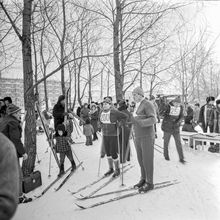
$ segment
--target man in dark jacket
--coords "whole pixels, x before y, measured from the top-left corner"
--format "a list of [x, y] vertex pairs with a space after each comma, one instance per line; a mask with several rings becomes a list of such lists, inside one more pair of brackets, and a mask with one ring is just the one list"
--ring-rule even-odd
[[181, 104], [181, 101], [179, 97], [177, 97], [167, 105], [165, 110], [164, 117], [161, 128], [164, 132], [164, 156], [166, 160], [170, 160], [169, 158], [168, 147], [171, 135], [173, 135], [176, 144], [177, 152], [178, 150], [179, 159], [181, 163], [185, 163], [180, 136], [180, 129], [181, 121], [183, 117], [183, 108]]
[[53, 109], [54, 125], [55, 131], [57, 131], [57, 126], [58, 124], [62, 124], [64, 122], [65, 104], [65, 97], [64, 95], [60, 95], [57, 102], [54, 107]]
[[6, 115], [0, 125], [0, 132], [1, 132], [7, 137], [8, 137], [15, 147], [17, 152], [17, 159], [19, 167], [19, 202], [22, 203], [30, 202], [33, 199], [27, 197], [23, 194], [22, 183], [23, 176], [19, 161], [19, 158], [23, 157], [23, 160], [26, 160], [28, 157], [27, 153], [26, 153], [22, 142], [21, 141], [22, 133], [22, 129], [20, 124], [21, 114], [21, 109], [13, 104], [11, 104], [7, 107], [6, 114]]
[[154, 150], [155, 132], [154, 125], [156, 122], [156, 114], [155, 109], [152, 103], [144, 98], [144, 92], [142, 88], [138, 87], [132, 91], [133, 98], [136, 104], [131, 120], [133, 124], [134, 132], [134, 139], [137, 155], [138, 160], [141, 170], [141, 179], [134, 187], [139, 189], [140, 192], [146, 192], [154, 188], [153, 180], [154, 162]]
[[0, 134], [0, 219], [3, 220], [7, 220], [11, 219], [15, 212], [17, 207], [19, 191], [19, 175], [17, 159], [15, 148], [13, 144], [6, 136], [1, 133]]

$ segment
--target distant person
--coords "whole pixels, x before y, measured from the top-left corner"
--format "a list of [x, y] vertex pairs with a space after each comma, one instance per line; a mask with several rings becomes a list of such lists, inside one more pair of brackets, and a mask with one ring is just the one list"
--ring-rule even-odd
[[89, 117], [88, 120], [87, 118], [83, 127], [83, 133], [86, 137], [86, 142], [85, 144], [86, 146], [93, 145], [92, 138], [93, 132], [94, 134], [94, 129], [92, 125], [91, 124]]
[[91, 121], [91, 125], [92, 125], [94, 130], [93, 135], [93, 141], [98, 140], [97, 132], [98, 130], [98, 126], [99, 112], [96, 104], [94, 103], [92, 104], [91, 105], [90, 115]]
[[200, 108], [200, 104], [198, 103], [196, 103], [194, 107], [193, 116], [193, 122], [196, 126], [198, 124], [199, 118]]
[[[82, 118], [85, 122], [88, 118], [89, 120], [89, 115], [90, 109], [88, 108], [88, 104], [86, 103], [84, 103], [83, 107], [81, 109], [80, 114], [80, 118]], [[82, 123], [80, 120], [80, 125], [82, 125]]]
[[7, 108], [6, 114], [7, 114], [0, 125], [0, 132], [2, 132], [5, 136], [9, 138], [9, 139], [14, 145], [16, 149], [17, 153], [17, 162], [19, 166], [19, 202], [22, 203], [26, 203], [32, 201], [32, 199], [31, 198], [27, 198], [23, 192], [22, 186], [23, 174], [20, 165], [19, 160], [22, 156], [25, 161], [28, 157], [27, 152], [26, 154], [25, 149], [21, 140], [22, 134], [22, 129], [20, 124], [21, 116], [21, 109], [13, 104], [10, 104]]
[[170, 140], [171, 136], [173, 136], [175, 141], [176, 146], [179, 157], [179, 161], [184, 164], [185, 162], [182, 147], [180, 136], [180, 129], [181, 121], [183, 118], [183, 106], [181, 105], [181, 101], [179, 97], [177, 97], [167, 105], [166, 105], [164, 113], [164, 118], [161, 127], [164, 133], [164, 156], [165, 160], [170, 160], [169, 156], [168, 147]]
[[210, 96], [206, 98], [206, 104], [202, 106], [200, 110], [199, 117], [198, 121], [200, 126], [202, 127], [203, 131], [203, 132], [207, 132], [209, 128], [209, 132], [213, 133], [213, 120], [212, 122], [211, 117], [212, 111], [213, 111], [215, 107], [214, 105], [215, 97], [211, 96]]
[[53, 108], [54, 125], [55, 132], [56, 130], [57, 132], [57, 128], [58, 124], [62, 124], [64, 122], [65, 104], [65, 97], [64, 95], [60, 95], [57, 102]]
[[4, 97], [4, 101], [6, 106], [8, 107], [9, 104], [12, 104], [12, 100], [11, 97]]
[[0, 134], [0, 219], [3, 220], [8, 220], [12, 218], [16, 210], [18, 202], [19, 190], [19, 172], [18, 168], [17, 157], [15, 148], [13, 144], [6, 136], [1, 133]]

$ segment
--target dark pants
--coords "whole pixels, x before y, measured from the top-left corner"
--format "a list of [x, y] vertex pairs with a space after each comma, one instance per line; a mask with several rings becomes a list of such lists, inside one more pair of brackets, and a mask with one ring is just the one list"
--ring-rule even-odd
[[143, 179], [147, 182], [151, 184], [153, 184], [153, 180], [154, 160], [154, 145], [155, 137], [149, 136], [144, 136], [146, 137], [141, 137], [135, 138], [135, 145], [137, 153], [137, 157], [141, 170], [141, 179]]
[[182, 147], [180, 136], [180, 133], [179, 132], [167, 133], [169, 132], [164, 132], [164, 157], [169, 157], [168, 148], [169, 143], [171, 135], [173, 135], [175, 142], [177, 150], [179, 157], [180, 160], [184, 159]]
[[118, 157], [118, 143], [117, 136], [103, 136], [103, 144], [104, 144], [107, 157], [112, 157], [112, 159], [116, 160]]
[[93, 145], [92, 140], [92, 136], [86, 136], [86, 144], [87, 146], [92, 145]]
[[70, 150], [65, 152], [60, 153], [60, 164], [64, 164], [65, 159], [66, 155], [67, 157], [70, 161], [71, 162], [75, 161], [74, 160], [73, 158], [72, 151]]
[[[122, 138], [122, 132], [121, 131], [119, 137], [120, 139], [120, 163], [128, 161], [130, 161], [130, 148], [129, 141], [131, 129], [125, 126], [124, 128], [124, 132], [123, 132], [124, 134]], [[123, 138], [123, 142], [124, 144], [122, 147], [122, 140]], [[122, 154], [123, 151], [123, 156]]]
[[96, 140], [98, 140], [97, 133], [95, 131], [93, 134], [93, 141]]

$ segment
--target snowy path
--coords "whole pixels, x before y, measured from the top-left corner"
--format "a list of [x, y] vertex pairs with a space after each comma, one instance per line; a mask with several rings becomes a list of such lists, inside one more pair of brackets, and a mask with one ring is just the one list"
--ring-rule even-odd
[[[89, 147], [82, 144], [73, 145], [73, 148], [80, 160], [84, 161], [84, 172], [80, 167], [77, 171], [65, 185], [58, 192], [54, 192], [54, 189], [59, 183], [53, 187], [41, 198], [30, 203], [20, 205], [13, 220], [68, 220], [72, 219], [77, 220], [93, 220], [112, 219], [116, 220], [120, 219], [133, 220], [139, 219], [156, 220], [220, 220], [220, 154], [213, 154], [206, 151], [195, 151], [184, 146], [185, 159], [189, 162], [185, 165], [179, 163], [173, 140], [171, 140], [170, 149], [170, 157], [171, 161], [165, 161], [162, 155], [155, 150], [155, 164], [154, 179], [155, 183], [168, 180], [178, 179], [181, 183], [176, 185], [144, 194], [114, 202], [88, 210], [79, 210], [74, 203], [77, 200], [67, 191], [68, 189], [75, 190], [96, 179], [97, 177], [99, 154], [101, 141], [99, 137], [99, 141], [94, 142], [94, 145]], [[43, 186], [28, 194], [28, 196], [38, 195], [56, 176], [58, 172], [55, 162], [52, 157], [52, 162], [51, 177], [48, 179], [48, 167], [49, 153], [44, 153], [47, 147], [47, 143], [44, 135], [38, 135], [38, 153], [41, 160], [40, 164], [36, 163], [36, 170], [40, 170], [42, 173]], [[125, 174], [124, 181], [127, 187], [139, 181], [139, 167], [137, 163], [135, 149], [131, 141], [132, 154], [131, 163], [136, 166]], [[120, 189], [121, 185], [120, 178], [99, 192], [100, 193]], [[91, 204], [114, 196], [110, 195], [105, 197], [82, 201], [78, 202], [81, 204]], [[101, 161], [101, 175], [105, 172], [107, 168], [106, 158]], [[162, 146], [162, 134], [159, 130], [159, 136], [156, 143]], [[80, 192], [85, 195], [96, 187]], [[66, 159], [65, 168], [70, 166], [68, 159]], [[82, 141], [83, 137], [81, 140], [77, 139], [76, 141]]]

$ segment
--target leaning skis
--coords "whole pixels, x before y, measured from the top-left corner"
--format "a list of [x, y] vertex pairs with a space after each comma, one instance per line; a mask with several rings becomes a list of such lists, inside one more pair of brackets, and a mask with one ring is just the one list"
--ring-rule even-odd
[[60, 184], [55, 190], [56, 191], [58, 191], [67, 181], [73, 174], [81, 165], [83, 162], [80, 162], [76, 167], [76, 169], [72, 171], [70, 171], [70, 172], [64, 179]]
[[[144, 193], [139, 193], [137, 189], [135, 192], [133, 192], [123, 195], [112, 198], [104, 201], [98, 202], [88, 206], [79, 205], [78, 203], [75, 203], [78, 207], [82, 209], [86, 209], [95, 207], [106, 204], [112, 202], [120, 200], [125, 198], [132, 197], [137, 195], [146, 194]], [[164, 185], [154, 186], [156, 187], [152, 190], [155, 190], [170, 186], [180, 183], [178, 182], [172, 182], [174, 183], [162, 184]], [[149, 192], [152, 191], [151, 189]]]

